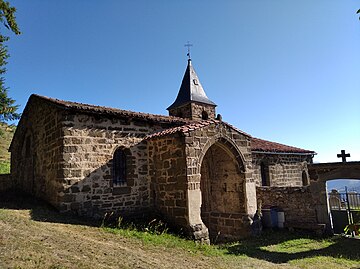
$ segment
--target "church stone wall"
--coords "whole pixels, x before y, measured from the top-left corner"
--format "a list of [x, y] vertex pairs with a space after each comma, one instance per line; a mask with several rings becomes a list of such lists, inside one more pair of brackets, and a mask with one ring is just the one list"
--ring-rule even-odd
[[168, 221], [176, 226], [180, 226], [187, 228], [188, 219], [187, 216], [187, 191], [186, 164], [185, 151], [182, 137], [176, 135], [174, 136], [167, 136], [153, 139], [148, 142], [149, 158], [151, 181], [152, 203], [155, 209], [161, 213], [165, 218]]
[[61, 149], [62, 145], [61, 136], [61, 123], [57, 109], [50, 105], [34, 98], [31, 105], [24, 112], [14, 136], [11, 147], [11, 172], [14, 183], [14, 187], [48, 201], [55, 206], [59, 204], [58, 194], [62, 187], [61, 162]]
[[257, 195], [258, 201], [261, 201], [263, 208], [268, 208], [272, 206], [278, 207], [284, 211], [285, 215], [285, 223], [294, 223], [301, 227], [301, 223], [318, 223], [316, 209], [319, 202], [317, 197], [317, 193], [313, 193], [309, 185], [305, 187], [257, 187]]
[[215, 111], [215, 107], [211, 105], [201, 104], [192, 102], [179, 107], [172, 108], [169, 112], [170, 117], [171, 116], [175, 116], [194, 120], [203, 120], [203, 112], [206, 112], [208, 119], [214, 119], [216, 118]]
[[262, 186], [261, 167], [261, 163], [265, 164], [266, 169], [267, 185], [275, 187], [298, 187], [303, 186], [303, 175], [304, 176], [308, 177], [307, 164], [311, 161], [310, 157], [306, 155], [284, 154], [275, 154], [253, 153], [253, 177], [255, 181], [257, 186]]
[[[63, 125], [62, 129], [63, 141], [62, 153], [63, 167], [63, 190], [61, 194], [61, 211], [76, 211], [80, 214], [100, 217], [106, 212], [115, 212], [126, 214], [141, 213], [150, 207], [149, 200], [148, 164], [147, 145], [143, 140], [147, 134], [162, 129], [161, 126], [140, 121], [114, 118], [108, 118], [104, 116], [96, 116], [84, 114], [69, 114], [63, 114]], [[128, 149], [130, 153], [127, 162], [127, 183], [120, 186], [113, 186], [112, 163], [113, 155], [118, 146]]]

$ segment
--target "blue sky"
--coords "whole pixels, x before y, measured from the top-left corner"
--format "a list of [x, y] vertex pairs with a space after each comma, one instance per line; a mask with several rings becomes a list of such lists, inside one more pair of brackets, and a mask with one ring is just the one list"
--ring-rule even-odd
[[339, 180], [330, 180], [326, 182], [328, 192], [331, 192], [332, 189], [336, 189], [340, 192], [345, 192], [347, 187], [347, 191], [350, 192], [354, 192], [360, 193], [360, 180], [356, 179], [356, 180], [341, 179]]
[[186, 49], [183, 45], [189, 40], [193, 45], [191, 53], [194, 66], [208, 97], [218, 105], [216, 112], [222, 114], [224, 120], [257, 137], [317, 151], [316, 162], [337, 162], [336, 154], [343, 148], [352, 154], [348, 161], [360, 161], [360, 22], [355, 13], [360, 7], [360, 1], [318, 0], [290, 1], [286, 0], [258, 1], [229, 0], [225, 1], [185, 0], [180, 1], [116, 0], [99, 1], [91, 0], [63, 1], [17, 0], [10, 2], [18, 9], [17, 20], [22, 32], [22, 36], [12, 36], [8, 43], [10, 54], [6, 82], [11, 96], [16, 99], [22, 111], [30, 94], [35, 93], [55, 98], [156, 114], [167, 114], [166, 108], [175, 100], [186, 66]]

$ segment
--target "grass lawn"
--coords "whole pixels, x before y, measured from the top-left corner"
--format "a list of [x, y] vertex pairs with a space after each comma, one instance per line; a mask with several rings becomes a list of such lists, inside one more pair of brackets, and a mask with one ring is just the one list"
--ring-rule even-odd
[[121, 225], [122, 228], [101, 227], [101, 223], [92, 223], [79, 218], [60, 214], [45, 204], [36, 200], [16, 194], [0, 194], [0, 268], [154, 268], [318, 268], [360, 268], [360, 240], [340, 237], [318, 238], [298, 233], [291, 233], [283, 231], [267, 232], [258, 238], [250, 238], [243, 241], [225, 245], [211, 246], [198, 245], [191, 241], [165, 232], [161, 232], [149, 225], [140, 230], [131, 225]]

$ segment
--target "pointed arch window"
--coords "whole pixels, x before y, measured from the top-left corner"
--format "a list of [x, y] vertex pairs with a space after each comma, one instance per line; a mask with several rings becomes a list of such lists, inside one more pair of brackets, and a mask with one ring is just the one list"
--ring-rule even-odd
[[128, 155], [125, 149], [123, 148], [119, 148], [114, 152], [113, 159], [113, 165], [112, 169], [113, 179], [113, 184], [119, 186], [126, 185], [127, 181], [127, 155]]

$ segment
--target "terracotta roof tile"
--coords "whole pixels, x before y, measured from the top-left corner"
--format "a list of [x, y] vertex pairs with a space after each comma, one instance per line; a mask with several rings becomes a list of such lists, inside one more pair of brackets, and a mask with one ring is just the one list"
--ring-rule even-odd
[[268, 141], [253, 137], [252, 140], [251, 147], [252, 151], [257, 151], [273, 153], [298, 153], [311, 154], [315, 154], [315, 152], [314, 151], [306, 150], [295, 147], [289, 146], [274, 142]]
[[[221, 122], [217, 120], [211, 120], [193, 121], [177, 117], [151, 114], [136, 112], [106, 107], [61, 100], [33, 94], [30, 98], [38, 98], [49, 102], [60, 107], [67, 109], [72, 109], [77, 111], [110, 115], [121, 117], [141, 119], [158, 122], [171, 123], [175, 125], [181, 125], [174, 127], [155, 133], [151, 134], [145, 137], [147, 140], [152, 138], [159, 137], [176, 133], [176, 132], [187, 133], [212, 124]], [[252, 151], [259, 151], [272, 153], [298, 153], [315, 154], [315, 151], [306, 150], [273, 142], [251, 137], [250, 135], [223, 121], [222, 123], [251, 138], [252, 140], [252, 145], [251, 147]]]
[[145, 137], [146, 140], [157, 137], [160, 137], [176, 133], [178, 132], [183, 133], [188, 133], [190, 132], [212, 124], [221, 123], [234, 129], [238, 132], [250, 137], [252, 137], [250, 135], [244, 132], [225, 122], [217, 120], [203, 120], [199, 121], [194, 121], [187, 124], [181, 126], [175, 127], [161, 131], [151, 134]]
[[179, 132], [182, 133], [187, 133], [196, 130], [214, 123], [218, 122], [220, 121], [214, 120], [201, 120], [203, 121], [198, 121], [189, 123], [184, 125], [171, 128], [163, 130], [162, 131], [151, 134], [145, 137], [145, 140], [148, 140], [154, 138], [161, 137]]
[[[294, 153], [311, 154], [315, 154], [315, 152], [281, 144], [279, 143], [268, 141], [256, 138], [254, 138], [238, 129], [225, 122], [221, 122], [243, 134], [251, 137], [251, 142], [252, 140], [251, 147], [252, 151], [258, 151], [272, 153]], [[201, 128], [215, 123], [219, 123], [221, 121], [213, 120], [205, 120], [201, 121], [194, 122], [180, 126], [167, 129], [149, 135], [145, 137], [145, 141], [153, 138], [157, 138], [177, 133], [177, 132], [182, 133], [188, 133]]]
[[93, 105], [61, 100], [47, 97], [34, 94], [32, 94], [30, 98], [39, 98], [45, 100], [58, 106], [62, 107], [66, 109], [71, 109], [79, 111], [100, 114], [104, 114], [129, 118], [134, 118], [154, 121], [159, 122], [163, 122], [179, 124], [185, 124], [189, 122], [189, 120], [177, 117], [151, 114], [136, 112], [107, 107]]

